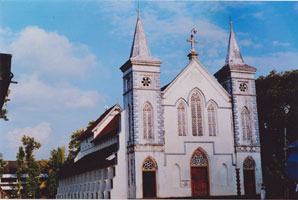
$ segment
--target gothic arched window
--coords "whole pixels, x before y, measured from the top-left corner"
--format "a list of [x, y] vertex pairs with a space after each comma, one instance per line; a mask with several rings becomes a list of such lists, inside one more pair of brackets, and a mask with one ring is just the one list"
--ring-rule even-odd
[[252, 139], [251, 125], [250, 120], [249, 112], [247, 108], [245, 106], [244, 109], [243, 109], [241, 114], [242, 122], [242, 133], [243, 133], [242, 137], [243, 141], [251, 141]]
[[216, 136], [216, 112], [215, 108], [213, 104], [210, 104], [208, 107], [207, 111], [208, 113], [208, 122], [209, 136]]
[[157, 169], [155, 162], [150, 158], [147, 158], [143, 163], [143, 168], [142, 166], [143, 171], [156, 171]]
[[181, 136], [186, 136], [186, 113], [184, 104], [181, 102], [180, 102], [177, 109], [178, 113], [178, 135]]
[[144, 135], [144, 139], [152, 139], [154, 138], [153, 133], [153, 111], [152, 106], [148, 103], [146, 103], [143, 109], [143, 125]]
[[191, 161], [191, 166], [208, 166], [208, 162], [205, 154], [199, 149], [198, 148], [192, 156]]
[[191, 97], [191, 106], [192, 124], [192, 130], [193, 136], [201, 136], [203, 135], [202, 126], [202, 118], [201, 101], [198, 92], [195, 92]]
[[243, 165], [243, 169], [250, 170], [254, 170], [255, 168], [255, 163], [253, 159], [254, 158], [248, 157], [244, 160]]

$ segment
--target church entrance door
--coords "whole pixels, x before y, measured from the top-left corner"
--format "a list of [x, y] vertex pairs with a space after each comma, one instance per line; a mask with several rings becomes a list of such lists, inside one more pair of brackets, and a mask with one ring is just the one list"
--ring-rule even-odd
[[208, 180], [207, 167], [191, 167], [192, 186], [192, 195], [195, 196], [207, 196], [208, 194]]
[[157, 167], [155, 163], [151, 158], [148, 158], [144, 161], [143, 166], [143, 174], [142, 172], [143, 178], [143, 197], [146, 198], [153, 198], [157, 197], [156, 186], [156, 175]]
[[243, 169], [244, 183], [244, 187], [245, 195], [249, 197], [254, 197], [256, 194], [255, 174], [255, 166], [254, 161], [252, 158], [248, 157], [249, 158], [246, 158], [243, 164]]
[[152, 198], [156, 197], [156, 182], [155, 178], [156, 176], [155, 171], [143, 171], [143, 194], [144, 198]]
[[209, 182], [208, 165], [208, 161], [204, 153], [199, 149], [197, 150], [196, 150], [192, 157], [191, 162], [191, 184], [192, 196], [208, 196], [209, 194]]

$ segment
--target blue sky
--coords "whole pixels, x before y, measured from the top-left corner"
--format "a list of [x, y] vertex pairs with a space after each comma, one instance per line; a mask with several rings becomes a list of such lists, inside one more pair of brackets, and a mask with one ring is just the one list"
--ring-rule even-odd
[[141, 16], [152, 56], [164, 61], [161, 67], [161, 84], [164, 85], [171, 81], [188, 63], [187, 55], [190, 49], [190, 44], [186, 42], [190, 35], [190, 30], [195, 27], [198, 31], [196, 38], [198, 42], [195, 47], [199, 55], [200, 61], [212, 75], [223, 66], [226, 54], [229, 32], [229, 16], [232, 16], [233, 26], [244, 61], [258, 69], [256, 77], [267, 74], [274, 69], [279, 72], [298, 68], [298, 2], [224, 2], [176, 1], [87, 1], [80, 0], [74, 1], [0, 1], [0, 53], [13, 53], [12, 70], [19, 84], [10, 86], [11, 91], [10, 100], [7, 106], [9, 122], [0, 120], [0, 150], [5, 159], [14, 160], [16, 155], [20, 140], [23, 134], [35, 137], [42, 145], [41, 149], [36, 152], [37, 159], [48, 158], [51, 150], [59, 146], [67, 146], [70, 136], [74, 131], [87, 125], [89, 121], [97, 119], [107, 106], [111, 106], [116, 103], [122, 104], [122, 74], [119, 68], [129, 57], [137, 15], [138, 3], [141, 10]]

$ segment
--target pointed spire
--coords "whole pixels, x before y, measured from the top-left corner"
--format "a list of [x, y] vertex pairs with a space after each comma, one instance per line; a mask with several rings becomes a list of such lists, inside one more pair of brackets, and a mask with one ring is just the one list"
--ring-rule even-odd
[[225, 64], [234, 65], [244, 65], [244, 62], [239, 49], [235, 35], [233, 31], [231, 17], [229, 22], [230, 26], [230, 31], [229, 42], [228, 46], [226, 59]]
[[132, 46], [131, 51], [130, 58], [143, 58], [141, 59], [151, 58], [150, 51], [150, 50], [148, 46], [145, 34], [142, 23], [140, 15], [140, 10], [138, 7], [138, 16], [135, 30], [133, 43]]

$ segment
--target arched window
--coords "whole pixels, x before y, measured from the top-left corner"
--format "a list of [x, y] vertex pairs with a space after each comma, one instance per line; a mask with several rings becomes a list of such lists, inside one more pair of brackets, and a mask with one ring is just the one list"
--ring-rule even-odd
[[180, 102], [177, 109], [178, 113], [178, 135], [181, 136], [186, 136], [186, 116], [185, 107], [183, 103], [181, 102]]
[[245, 106], [241, 114], [242, 122], [242, 128], [243, 136], [242, 134], [243, 141], [250, 141], [252, 140], [252, 136], [250, 120], [249, 112], [247, 108]]
[[243, 165], [243, 169], [248, 170], [254, 170], [255, 168], [255, 164], [254, 160], [250, 157], [248, 157], [244, 160]]
[[152, 106], [148, 103], [146, 103], [143, 109], [143, 123], [144, 135], [144, 139], [152, 139], [154, 138], [153, 133], [153, 111]]
[[156, 171], [157, 168], [155, 163], [151, 158], [147, 158], [143, 163], [143, 171]]
[[201, 101], [198, 92], [195, 92], [191, 97], [191, 106], [192, 124], [192, 128], [193, 136], [201, 136], [203, 135], [202, 128], [202, 118]]
[[216, 136], [216, 112], [215, 108], [213, 104], [210, 104], [208, 107], [207, 111], [208, 113], [208, 122], [209, 136]]

